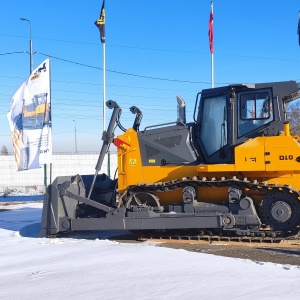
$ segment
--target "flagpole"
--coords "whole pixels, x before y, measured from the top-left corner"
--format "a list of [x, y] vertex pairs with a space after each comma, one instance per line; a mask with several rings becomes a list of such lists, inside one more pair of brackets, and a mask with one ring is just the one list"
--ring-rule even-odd
[[298, 18], [299, 16], [298, 21], [298, 30], [297, 28], [298, 39], [299, 47], [300, 45], [300, 10], [298, 13]]
[[[99, 18], [94, 24], [97, 26], [100, 32], [100, 40], [102, 44], [103, 54], [103, 132], [107, 131], [106, 130], [106, 53], [105, 32], [105, 0], [103, 0]], [[88, 198], [90, 198], [91, 193], [98, 171], [96, 171], [91, 188], [89, 193]], [[109, 154], [109, 150], [108, 153], [108, 174], [110, 175]]]
[[[211, 53], [211, 87], [214, 88], [214, 49]], [[211, 4], [211, 12], [213, 16], [213, 5], [214, 5], [212, 1]], [[212, 29], [213, 27], [213, 22], [214, 22], [212, 18]], [[212, 38], [213, 40], [214, 38], [214, 34]], [[214, 43], [214, 41], [211, 42]]]
[[100, 40], [102, 44], [103, 54], [103, 131], [107, 130], [106, 129], [106, 54], [105, 35], [105, 0], [103, 0], [101, 9], [99, 19], [96, 20], [94, 24], [97, 26], [100, 32]]
[[106, 47], [106, 43], [102, 43], [103, 47], [103, 131], [107, 130], [106, 129]]

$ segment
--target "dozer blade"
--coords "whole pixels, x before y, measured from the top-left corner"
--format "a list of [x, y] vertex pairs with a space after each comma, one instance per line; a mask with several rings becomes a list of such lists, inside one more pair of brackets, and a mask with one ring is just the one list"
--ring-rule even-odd
[[87, 197], [90, 190], [93, 179], [93, 175], [62, 176], [55, 179], [52, 184], [47, 187], [47, 191], [44, 199], [42, 217], [40, 236], [49, 236], [57, 234], [59, 232], [65, 232], [72, 231], [72, 220], [79, 218], [85, 218], [99, 216], [104, 213], [110, 212], [115, 203], [115, 192], [116, 180], [111, 180], [106, 174], [100, 174], [102, 175], [97, 175], [94, 187], [90, 199]]

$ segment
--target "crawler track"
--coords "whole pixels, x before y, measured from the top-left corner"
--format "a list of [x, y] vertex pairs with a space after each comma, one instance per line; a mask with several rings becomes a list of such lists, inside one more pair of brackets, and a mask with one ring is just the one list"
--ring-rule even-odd
[[300, 194], [298, 190], [291, 187], [292, 186], [286, 185], [268, 184], [268, 181], [263, 182], [259, 182], [256, 180], [251, 181], [246, 178], [239, 179], [235, 176], [231, 178], [224, 178], [226, 177], [216, 178], [214, 177], [210, 179], [206, 177], [199, 178], [197, 175], [192, 178], [185, 177], [180, 180], [178, 179], [166, 182], [162, 182], [146, 184], [141, 184], [129, 187], [126, 193], [149, 192], [166, 192], [177, 189], [182, 188], [189, 185], [197, 187], [207, 187], [216, 188], [237, 186], [244, 189], [269, 193], [270, 191], [274, 191], [287, 192], [291, 194], [295, 194], [300, 198]]
[[[183, 178], [180, 180], [175, 180], [150, 184], [141, 184], [129, 187], [125, 194], [130, 195], [138, 193], [145, 193], [166, 192], [188, 186], [192, 186], [196, 188], [201, 187], [219, 188], [236, 186], [246, 191], [252, 191], [265, 194], [266, 195], [274, 192], [279, 193], [285, 193], [292, 196], [296, 199], [300, 200], [300, 192], [292, 187], [288, 185], [269, 184], [267, 181], [263, 182], [259, 182], [256, 180], [249, 180], [246, 178], [239, 179], [235, 176], [229, 179], [224, 177], [220, 178], [213, 178], [209, 179], [206, 177], [200, 178], [196, 176], [192, 178]], [[209, 243], [213, 242], [244, 243], [276, 244], [283, 243], [298, 243], [300, 239], [300, 219], [298, 226], [291, 231], [279, 231], [271, 230], [267, 225], [263, 225], [261, 230], [252, 233], [248, 236], [229, 235], [223, 231], [217, 232], [202, 232], [195, 234], [184, 234], [176, 232], [160, 233], [156, 232], [142, 233], [137, 237], [140, 239], [179, 241], [204, 241]]]

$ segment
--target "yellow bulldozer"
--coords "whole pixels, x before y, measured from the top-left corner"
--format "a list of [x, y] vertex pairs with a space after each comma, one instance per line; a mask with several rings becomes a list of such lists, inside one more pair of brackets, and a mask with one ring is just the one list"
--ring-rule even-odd
[[[129, 109], [135, 116], [132, 127], [126, 130], [120, 123], [121, 109], [117, 103], [111, 100], [107, 102], [107, 107], [113, 110], [107, 131], [103, 131], [103, 144], [95, 170], [95, 174], [57, 177], [48, 187], [43, 206], [42, 227], [41, 235], [47, 236], [81, 230], [124, 230], [143, 232], [192, 232], [208, 232], [219, 235], [242, 236], [289, 236], [299, 232], [300, 222], [300, 136], [291, 136], [286, 110], [286, 104], [300, 97], [299, 86], [295, 81], [252, 84], [238, 84], [204, 90], [197, 94], [192, 121], [186, 122], [185, 102], [177, 95], [178, 116], [174, 123], [156, 124], [140, 130], [142, 113], [135, 105]], [[116, 144], [118, 156], [117, 178], [112, 179], [104, 174], [99, 174], [103, 161], [111, 143]], [[115, 136], [114, 129], [118, 125], [125, 133]]]

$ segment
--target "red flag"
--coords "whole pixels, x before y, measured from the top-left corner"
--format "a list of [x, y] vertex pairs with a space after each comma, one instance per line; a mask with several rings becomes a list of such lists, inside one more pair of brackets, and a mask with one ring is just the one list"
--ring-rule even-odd
[[208, 33], [209, 39], [210, 52], [213, 53], [214, 53], [214, 47], [213, 30], [213, 13], [211, 10], [208, 24], [209, 29]]

